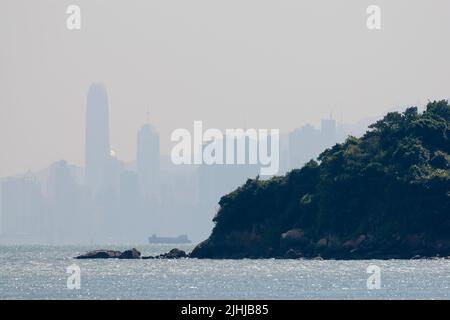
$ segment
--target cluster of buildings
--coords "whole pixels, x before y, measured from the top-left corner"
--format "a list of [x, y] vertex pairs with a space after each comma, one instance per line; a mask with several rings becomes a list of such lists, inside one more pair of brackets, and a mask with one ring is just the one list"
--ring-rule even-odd
[[[107, 92], [102, 84], [93, 84], [89, 90], [87, 98], [86, 121], [85, 168], [70, 165], [63, 160], [55, 162], [43, 171], [2, 178], [0, 188], [0, 244], [79, 244], [102, 243], [144, 243], [150, 234], [177, 236], [186, 233], [194, 242], [206, 238], [212, 227], [212, 219], [217, 210], [219, 198], [259, 173], [259, 167], [254, 165], [213, 165], [177, 166], [171, 163], [170, 157], [161, 155], [159, 132], [148, 122], [137, 132], [137, 148], [136, 161], [128, 163], [119, 160], [110, 148], [108, 102]], [[280, 137], [280, 174], [301, 166], [311, 159], [317, 157], [322, 150], [345, 138], [333, 119], [322, 120], [320, 130], [308, 125]]]

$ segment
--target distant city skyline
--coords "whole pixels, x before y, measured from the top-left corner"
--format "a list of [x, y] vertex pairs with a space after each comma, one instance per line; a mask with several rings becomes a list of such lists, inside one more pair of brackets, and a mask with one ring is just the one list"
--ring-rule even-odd
[[68, 31], [66, 25], [68, 2], [3, 0], [0, 6], [0, 37], [1, 41], [0, 72], [0, 177], [41, 170], [55, 159], [65, 159], [68, 163], [82, 167], [84, 162], [84, 128], [86, 89], [94, 81], [101, 81], [108, 87], [110, 114], [110, 145], [120, 159], [130, 163], [136, 156], [135, 134], [145, 121], [147, 111], [160, 135], [161, 155], [170, 155], [170, 133], [176, 128], [188, 127], [196, 120], [203, 120], [206, 126], [223, 129], [244, 127], [263, 128], [278, 128], [285, 134], [308, 123], [320, 128], [320, 120], [333, 113], [335, 120], [353, 124], [362, 119], [380, 117], [393, 107], [420, 103], [449, 96], [450, 71], [447, 32], [450, 28], [450, 1], [376, 1], [382, 10], [383, 28], [378, 31], [368, 31], [366, 25], [368, 1], [348, 0], [345, 6], [335, 1], [242, 1], [212, 2], [204, 0], [184, 1], [108, 1], [108, 11], [102, 1], [77, 0], [82, 12], [82, 30]]
[[[450, 299], [450, 73], [450, 0], [169, 0], [0, 0], [0, 299], [113, 300], [134, 299], [177, 300], [174, 308], [161, 307], [170, 318], [275, 315], [286, 300], [335, 299]], [[225, 307], [221, 301], [238, 301]]]
[[0, 145], [2, 149], [0, 156], [0, 242], [29, 241], [48, 243], [134, 242], [145, 241], [150, 234], [171, 235], [186, 234], [194, 240], [205, 239], [211, 230], [220, 197], [258, 174], [258, 165], [209, 166], [204, 164], [175, 166], [171, 161], [171, 133], [178, 128], [191, 128], [194, 121], [201, 121], [205, 128], [217, 128], [223, 132], [229, 128], [280, 129], [280, 174], [297, 168], [349, 134], [358, 136], [387, 112], [413, 105], [423, 108], [427, 101], [445, 99], [450, 96], [450, 47], [448, 40], [450, 1], [379, 0], [377, 4], [381, 10], [382, 28], [376, 31], [367, 29], [367, 11], [370, 1], [351, 0], [344, 6], [335, 1], [260, 0], [215, 2], [205, 0], [181, 1], [108, 1], [107, 11], [103, 2], [83, 0], [77, 1], [82, 17], [81, 29], [67, 29], [66, 2], [4, 0], [0, 5]]
[[[149, 116], [136, 133], [136, 156], [133, 163], [126, 163], [117, 156], [110, 147], [109, 100], [107, 86], [96, 81], [90, 85], [86, 93], [85, 142], [85, 167], [76, 167], [63, 160], [58, 160], [51, 163], [46, 170], [38, 172], [27, 172], [17, 176], [0, 179], [0, 243], [94, 243], [145, 242], [150, 234], [172, 235], [187, 234], [194, 240], [203, 239], [210, 231], [220, 197], [242, 185], [248, 178], [254, 178], [258, 175], [261, 164], [207, 165], [176, 165], [160, 152], [160, 135], [152, 125]], [[280, 137], [280, 174], [301, 166], [326, 148], [346, 137], [333, 118], [323, 119], [320, 130], [308, 125]], [[315, 146], [308, 149], [307, 144]]]

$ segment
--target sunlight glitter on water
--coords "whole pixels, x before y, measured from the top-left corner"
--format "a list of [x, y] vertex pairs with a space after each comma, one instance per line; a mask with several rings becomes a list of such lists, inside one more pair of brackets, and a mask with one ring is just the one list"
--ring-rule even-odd
[[[73, 256], [99, 247], [84, 246], [80, 247], [74, 246], [51, 247], [45, 246], [1, 246], [0, 251], [0, 299], [7, 299], [409, 299], [450, 299], [450, 260], [378, 260], [362, 261], [266, 260], [202, 260], [192, 259], [170, 260], [74, 260]], [[74, 263], [81, 268], [81, 290], [67, 290], [67, 277], [66, 268]], [[367, 290], [366, 280], [370, 275], [365, 272], [368, 265], [376, 265], [381, 268], [381, 288], [377, 290]], [[168, 251], [169, 246], [145, 245], [138, 248], [144, 255], [155, 254]], [[180, 249], [191, 250], [189, 246]], [[113, 249], [123, 250], [127, 247]]]

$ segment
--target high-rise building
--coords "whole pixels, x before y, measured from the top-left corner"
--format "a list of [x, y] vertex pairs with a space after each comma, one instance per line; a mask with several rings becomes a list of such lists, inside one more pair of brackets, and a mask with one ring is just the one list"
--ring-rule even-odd
[[320, 152], [322, 147], [321, 142], [321, 134], [320, 130], [315, 129], [312, 125], [308, 124], [300, 128], [293, 131], [289, 133], [289, 165], [291, 169], [296, 168], [300, 168], [306, 163], [310, 160], [318, 156]]
[[39, 184], [34, 174], [30, 172], [20, 177], [9, 177], [2, 181], [2, 201], [3, 223], [2, 241], [9, 243], [38, 243], [44, 240], [48, 233], [48, 220], [46, 214], [46, 210], [45, 201]]
[[325, 149], [330, 147], [338, 142], [336, 121], [330, 117], [330, 119], [321, 119], [321, 129], [315, 129], [312, 125], [308, 124], [289, 133], [289, 165], [291, 169], [296, 168], [301, 168], [306, 163], [312, 159], [316, 159]]
[[85, 152], [85, 182], [94, 194], [100, 192], [106, 188], [106, 179], [108, 164], [110, 158], [109, 125], [108, 99], [106, 90], [103, 84], [95, 83], [90, 86], [87, 97], [86, 121]]
[[321, 122], [321, 131], [323, 142], [324, 147], [328, 148], [335, 144], [337, 141], [337, 128], [336, 121], [330, 117], [330, 119], [322, 119]]
[[79, 234], [80, 230], [79, 222], [81, 218], [78, 208], [79, 204], [78, 197], [78, 188], [75, 181], [72, 168], [63, 160], [52, 163], [48, 169], [47, 194], [47, 202], [49, 206], [49, 216], [52, 228], [51, 233], [53, 243], [73, 243]]
[[136, 165], [140, 191], [142, 195], [147, 196], [155, 192], [155, 188], [158, 184], [160, 167], [160, 141], [159, 134], [154, 127], [147, 123], [139, 130], [137, 138], [137, 154]]

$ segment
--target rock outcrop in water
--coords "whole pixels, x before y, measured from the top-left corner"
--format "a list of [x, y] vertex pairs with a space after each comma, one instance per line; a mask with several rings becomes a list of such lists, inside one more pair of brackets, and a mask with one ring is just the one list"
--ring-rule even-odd
[[188, 256], [185, 251], [175, 248], [166, 253], [155, 256], [148, 256], [142, 258], [144, 259], [174, 259], [187, 258]]
[[214, 219], [215, 226], [209, 238], [197, 246], [189, 256], [195, 258], [311, 258], [340, 259], [403, 258], [443, 256], [450, 256], [450, 107], [447, 101], [431, 102], [423, 113], [418, 113], [417, 108], [409, 108], [403, 113], [394, 112], [370, 126], [370, 130], [360, 138], [350, 137], [344, 142], [324, 151], [316, 161], [312, 160], [302, 168], [291, 171], [287, 175], [262, 181], [258, 178], [250, 180], [233, 192], [222, 197], [219, 202], [220, 208]]
[[[96, 250], [88, 252], [85, 254], [75, 257], [77, 259], [109, 259], [113, 258], [120, 259], [141, 259], [141, 252], [134, 248], [133, 249], [122, 251], [124, 252], [112, 250]], [[155, 256], [142, 256], [142, 259], [174, 259], [187, 258], [188, 256], [185, 251], [175, 248], [168, 252]]]
[[140, 259], [141, 257], [141, 253], [136, 249], [134, 248], [130, 250], [123, 251], [118, 258], [121, 259]]
[[141, 254], [137, 249], [133, 248], [134, 249], [123, 251], [124, 252], [112, 250], [96, 250], [88, 252], [85, 254], [76, 257], [76, 259], [109, 259], [113, 258], [122, 259], [140, 259], [141, 255]]

